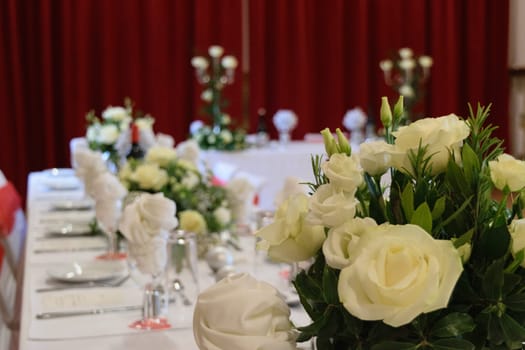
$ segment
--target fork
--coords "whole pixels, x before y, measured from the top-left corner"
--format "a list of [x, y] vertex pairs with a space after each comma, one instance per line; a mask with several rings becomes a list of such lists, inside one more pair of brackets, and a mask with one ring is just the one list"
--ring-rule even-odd
[[104, 287], [119, 287], [130, 278], [130, 273], [118, 279], [113, 281], [98, 281], [100, 282], [91, 281], [86, 283], [55, 286], [36, 289], [36, 293], [47, 292], [64, 290], [73, 289], [83, 288]]

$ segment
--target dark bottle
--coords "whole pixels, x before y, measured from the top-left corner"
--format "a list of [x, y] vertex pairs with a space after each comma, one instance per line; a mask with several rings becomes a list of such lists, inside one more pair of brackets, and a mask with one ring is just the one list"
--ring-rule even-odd
[[132, 158], [133, 159], [140, 159], [144, 158], [144, 152], [140, 145], [140, 131], [137, 124], [133, 122], [131, 126], [131, 147], [126, 157], [128, 159]]
[[258, 147], [262, 147], [266, 145], [268, 143], [269, 139], [268, 131], [266, 121], [266, 113], [265, 109], [261, 108], [257, 110], [258, 116], [258, 122], [256, 130], [256, 142]]

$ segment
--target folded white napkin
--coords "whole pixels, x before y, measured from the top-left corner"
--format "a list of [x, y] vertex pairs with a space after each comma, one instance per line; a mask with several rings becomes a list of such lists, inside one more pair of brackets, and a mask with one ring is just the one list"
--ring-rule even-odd
[[290, 310], [275, 288], [265, 282], [261, 282], [246, 274], [240, 274], [226, 277], [200, 294], [194, 312], [193, 329], [196, 342], [200, 349], [218, 349], [241, 350], [250, 349], [257, 350], [276, 349], [289, 350], [296, 349], [295, 338], [296, 336], [289, 318]]

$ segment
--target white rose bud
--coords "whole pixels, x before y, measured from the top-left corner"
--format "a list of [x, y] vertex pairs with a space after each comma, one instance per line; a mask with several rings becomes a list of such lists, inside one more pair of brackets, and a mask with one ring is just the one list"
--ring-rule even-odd
[[204, 57], [200, 56], [196, 56], [191, 59], [191, 64], [194, 68], [202, 70], [208, 69], [209, 63]]
[[224, 207], [218, 207], [213, 213], [214, 216], [217, 221], [221, 226], [225, 226], [229, 224], [230, 223], [232, 219], [231, 215], [231, 211]]
[[389, 72], [393, 67], [393, 62], [390, 60], [382, 60], [379, 65], [382, 71], [387, 72]]
[[222, 56], [222, 55], [224, 51], [223, 47], [216, 45], [212, 45], [214, 46], [210, 46], [208, 52], [211, 57], [216, 58]]
[[116, 125], [111, 124], [107, 124], [102, 126], [101, 127], [98, 134], [98, 142], [108, 145], [114, 144], [117, 140], [119, 136], [119, 131]]
[[102, 115], [103, 119], [108, 120], [117, 121], [121, 121], [128, 117], [128, 114], [125, 108], [121, 107], [107, 107], [102, 113]]
[[424, 68], [430, 68], [433, 64], [433, 60], [431, 57], [427, 56], [420, 56], [418, 60], [419, 61], [419, 65]]
[[237, 67], [238, 63], [237, 59], [233, 56], [229, 55], [225, 56], [224, 56], [221, 61], [222, 66], [226, 69], [234, 69]]
[[400, 48], [398, 52], [400, 57], [403, 59], [405, 59], [409, 58], [413, 56], [413, 53], [412, 49], [408, 48]]
[[408, 58], [410, 59], [404, 59], [399, 62], [399, 65], [401, 69], [406, 70], [411, 70], [415, 68], [415, 63], [414, 59]]
[[213, 97], [211, 90], [207, 89], [205, 89], [201, 94], [201, 99], [206, 102], [211, 102]]

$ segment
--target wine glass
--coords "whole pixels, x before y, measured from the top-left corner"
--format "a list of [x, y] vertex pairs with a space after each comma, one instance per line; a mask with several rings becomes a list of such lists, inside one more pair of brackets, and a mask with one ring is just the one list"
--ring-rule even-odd
[[170, 231], [166, 250], [167, 254], [166, 279], [165, 277], [166, 289], [171, 295], [170, 299], [174, 299], [174, 303], [177, 313], [173, 316], [179, 321], [186, 321], [186, 316], [190, 315], [184, 307], [188, 308], [194, 303], [199, 291], [198, 262], [197, 243], [196, 234], [181, 230]]
[[130, 243], [128, 244], [131, 257], [135, 260], [134, 263], [140, 272], [146, 276], [147, 281], [144, 286], [144, 291], [142, 313], [142, 318], [131, 323], [128, 327], [141, 330], [157, 330], [171, 328], [171, 325], [167, 319], [168, 299], [168, 295], [164, 286], [165, 280], [164, 274], [167, 260], [167, 253], [166, 249], [168, 236], [167, 232], [161, 232], [161, 234], [144, 243]]
[[287, 110], [283, 109], [284, 110], [278, 110], [273, 117], [273, 122], [275, 126], [279, 133], [279, 141], [282, 146], [286, 145], [291, 139], [290, 134], [293, 129], [297, 126], [298, 119], [295, 113], [291, 110]]
[[95, 212], [98, 224], [102, 231], [104, 232], [108, 239], [108, 248], [107, 252], [101, 255], [97, 256], [97, 259], [108, 260], [119, 260], [126, 259], [127, 254], [119, 251], [119, 244], [117, 232], [118, 224], [121, 214], [122, 200], [118, 200], [97, 201], [95, 205]]

